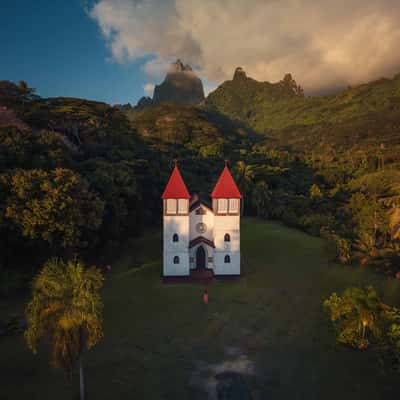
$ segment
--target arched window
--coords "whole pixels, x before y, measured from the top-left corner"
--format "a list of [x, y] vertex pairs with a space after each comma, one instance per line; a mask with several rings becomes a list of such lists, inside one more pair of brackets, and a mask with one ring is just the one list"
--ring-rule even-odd
[[179, 256], [174, 256], [173, 261], [174, 264], [179, 264], [180, 262]]
[[230, 242], [231, 239], [229, 234], [227, 232], [224, 236], [224, 241], [226, 242]]
[[226, 263], [230, 263], [231, 261], [230, 256], [229, 255], [225, 255], [224, 262]]
[[173, 236], [173, 242], [179, 242], [179, 238], [178, 234], [175, 233]]

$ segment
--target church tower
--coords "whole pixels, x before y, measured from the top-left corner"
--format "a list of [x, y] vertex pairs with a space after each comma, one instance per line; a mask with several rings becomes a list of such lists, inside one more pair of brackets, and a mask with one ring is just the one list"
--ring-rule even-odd
[[189, 277], [195, 279], [207, 279], [216, 276], [239, 276], [241, 272], [240, 257], [240, 204], [242, 196], [227, 166], [225, 166], [211, 194], [211, 199], [198, 194], [190, 195], [181, 175], [176, 162], [175, 166], [162, 195], [163, 207], [163, 277]]
[[214, 217], [214, 240], [215, 244], [214, 259], [214, 275], [240, 275], [240, 204], [242, 196], [226, 164], [211, 194]]
[[163, 276], [188, 276], [190, 272], [189, 255], [189, 203], [190, 195], [181, 175], [176, 163], [162, 196], [163, 204]]

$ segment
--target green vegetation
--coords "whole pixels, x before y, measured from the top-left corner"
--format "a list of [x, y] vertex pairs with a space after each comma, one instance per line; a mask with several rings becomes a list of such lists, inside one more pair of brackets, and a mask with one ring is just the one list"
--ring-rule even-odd
[[22, 235], [34, 239], [38, 237], [50, 243], [59, 243], [64, 247], [72, 247], [79, 246], [82, 242], [83, 231], [95, 231], [101, 224], [104, 205], [97, 195], [89, 191], [87, 182], [70, 170], [57, 168], [48, 172], [41, 170], [17, 170], [11, 179], [10, 191], [5, 216], [21, 229]]
[[84, 398], [84, 390], [82, 356], [83, 350], [92, 348], [103, 336], [101, 315], [102, 309], [102, 304], [99, 293], [103, 279], [101, 272], [94, 267], [85, 269], [84, 265], [77, 261], [70, 261], [65, 264], [61, 261], [56, 259], [50, 259], [33, 281], [32, 299], [28, 304], [26, 310], [27, 323], [28, 327], [25, 333], [25, 339], [30, 350], [36, 354], [38, 342], [42, 341], [50, 346], [51, 363], [54, 367], [63, 369], [67, 380], [71, 380], [74, 367], [79, 359], [80, 369], [81, 400]]
[[376, 292], [371, 286], [365, 289], [351, 288], [344, 291], [343, 296], [338, 296], [335, 292], [323, 303], [328, 312], [336, 330], [337, 341], [358, 349], [364, 349], [371, 347], [382, 353], [382, 359], [390, 361], [397, 370], [400, 368], [400, 309], [383, 304], [379, 298]]
[[238, 160], [242, 151], [250, 150], [257, 137], [252, 131], [217, 114], [194, 108], [166, 104], [140, 111], [109, 106], [103, 103], [71, 98], [42, 99], [33, 94], [33, 90], [25, 85], [2, 81], [0, 85], [0, 213], [0, 272], [0, 296], [24, 286], [44, 261], [53, 256], [70, 256], [77, 251], [86, 262], [95, 262], [99, 253], [105, 264], [104, 254], [112, 255], [127, 235], [140, 234], [144, 225], [158, 223], [160, 218], [160, 194], [170, 172], [172, 160], [175, 156], [180, 159], [187, 184], [200, 191], [209, 191], [227, 155]]
[[338, 124], [351, 119], [368, 118], [369, 120], [378, 113], [382, 115], [398, 115], [400, 108], [400, 74], [392, 79], [383, 79], [370, 83], [348, 88], [335, 94], [324, 96], [304, 97], [301, 91], [296, 90], [297, 84], [289, 74], [283, 80], [274, 84], [267, 82], [259, 82], [242, 74], [236, 75], [232, 81], [226, 81], [208, 96], [205, 102], [206, 107], [217, 110], [228, 117], [245, 122], [251, 127], [261, 133], [289, 128]]
[[289, 76], [277, 83], [259, 82], [247, 77], [241, 69], [232, 80], [224, 83], [207, 97], [204, 107], [248, 126], [267, 138], [254, 144], [244, 158], [248, 167], [255, 172], [252, 182], [244, 192], [254, 200], [247, 203], [247, 212], [268, 218], [277, 218], [315, 235], [321, 235], [332, 240], [337, 248], [337, 259], [343, 263], [355, 262], [373, 265], [388, 274], [400, 276], [400, 245], [399, 241], [400, 195], [399, 167], [400, 163], [400, 75], [349, 88], [336, 94], [318, 97], [304, 97], [293, 79]]
[[400, 135], [400, 75], [359, 86], [328, 96], [307, 98], [289, 73], [277, 84], [256, 82], [238, 68], [232, 81], [225, 82], [198, 107], [185, 107], [172, 104], [162, 104], [141, 109], [70, 98], [42, 99], [25, 83], [0, 82], [0, 123], [0, 272], [0, 293], [8, 293], [23, 284], [47, 258], [56, 255], [70, 256], [75, 250], [88, 262], [97, 261], [97, 255], [113, 254], [127, 235], [139, 235], [143, 227], [160, 220], [160, 194], [168, 176], [173, 158], [178, 158], [186, 183], [195, 191], [208, 193], [222, 167], [224, 159], [228, 159], [244, 197], [242, 204], [244, 214], [279, 220], [312, 234], [330, 239], [336, 248], [336, 259], [341, 262], [369, 264], [389, 275], [400, 276]]
[[[368, 351], [357, 352], [334, 344], [334, 332], [325, 316], [322, 303], [332, 292], [340, 293], [346, 287], [362, 287], [373, 285], [386, 304], [400, 305], [400, 283], [364, 268], [338, 265], [331, 262], [331, 250], [326, 241], [276, 223], [243, 218], [242, 230], [243, 277], [235, 282], [215, 282], [208, 286], [210, 301], [206, 310], [202, 306], [203, 286], [189, 284], [171, 285], [161, 283], [161, 230], [151, 230], [129, 240], [115, 257], [111, 272], [107, 273], [102, 294], [104, 305], [104, 339], [85, 355], [87, 395], [98, 400], [111, 398], [126, 399], [203, 399], [207, 380], [197, 383], [197, 377], [213, 377], [218, 366], [251, 363], [256, 374], [242, 374], [255, 397], [287, 399], [299, 398], [350, 399], [365, 399], [394, 398], [397, 394], [398, 373], [390, 370], [383, 374], [375, 353]], [[62, 372], [49, 368], [47, 353], [40, 351], [34, 357], [24, 346], [22, 336], [0, 337], [0, 368], [2, 375], [0, 398], [24, 399], [28, 397], [71, 399], [78, 394], [77, 386], [78, 374], [74, 375], [72, 385], [65, 384]], [[0, 302], [0, 320], [11, 313], [22, 313], [23, 305], [12, 300]]]
[[[0, 297], [0, 331], [6, 335], [0, 339], [0, 365], [5, 383], [0, 388], [0, 397], [24, 398], [33, 393], [51, 398], [72, 398], [76, 388], [65, 385], [59, 373], [50, 370], [41, 351], [34, 360], [22, 345], [20, 316], [29, 281], [48, 259], [45, 270], [58, 267], [57, 277], [67, 284], [71, 263], [55, 262], [53, 256], [69, 259], [77, 253], [86, 265], [112, 265], [104, 290], [105, 339], [87, 355], [89, 393], [95, 398], [204, 398], [205, 377], [229, 363], [252, 366], [244, 379], [254, 393], [279, 398], [358, 398], [369, 399], [393, 397], [397, 379], [392, 368], [380, 370], [378, 358], [390, 366], [399, 366], [399, 282], [351, 264], [370, 265], [392, 277], [400, 277], [400, 75], [345, 90], [335, 95], [308, 98], [289, 74], [277, 84], [252, 80], [240, 68], [232, 81], [225, 82], [198, 107], [185, 107], [169, 104], [134, 109], [74, 98], [41, 99], [26, 83], [0, 82]], [[238, 282], [211, 284], [209, 309], [201, 308], [201, 287], [189, 285], [173, 286], [160, 284], [161, 254], [153, 246], [161, 241], [158, 229], [144, 234], [144, 227], [160, 224], [160, 195], [169, 175], [173, 158], [178, 158], [185, 181], [192, 191], [209, 192], [227, 159], [243, 194], [242, 213], [281, 221], [328, 242], [273, 223], [245, 219], [242, 232], [243, 276]], [[69, 373], [82, 350], [100, 339], [99, 308], [95, 310], [93, 337], [84, 342], [75, 339], [78, 328], [88, 321], [51, 313], [52, 321], [42, 318], [46, 300], [41, 298], [28, 306], [28, 341], [32, 350], [44, 333], [50, 335], [50, 356]], [[345, 346], [335, 346], [320, 304], [331, 295], [325, 304], [331, 315], [339, 342], [358, 348], [370, 348], [378, 351], [350, 352]], [[56, 284], [58, 304], [68, 305], [70, 288]], [[71, 349], [69, 358], [58, 352], [60, 343]], [[64, 341], [63, 329], [71, 327], [72, 342]], [[378, 292], [359, 289], [372, 284]], [[346, 266], [331, 264], [333, 258]], [[351, 286], [342, 296], [334, 295]], [[77, 274], [91, 274], [91, 268]], [[34, 299], [44, 293], [34, 292]]]

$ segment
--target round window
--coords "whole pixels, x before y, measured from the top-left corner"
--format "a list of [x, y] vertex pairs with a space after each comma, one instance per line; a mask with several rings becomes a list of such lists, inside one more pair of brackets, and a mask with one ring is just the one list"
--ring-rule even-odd
[[196, 225], [196, 229], [198, 233], [202, 233], [206, 232], [207, 228], [206, 224], [201, 222]]

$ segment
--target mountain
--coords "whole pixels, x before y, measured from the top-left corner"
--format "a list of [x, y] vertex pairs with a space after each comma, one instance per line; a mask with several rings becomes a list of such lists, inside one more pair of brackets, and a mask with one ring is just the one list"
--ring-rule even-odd
[[[206, 108], [211, 109], [225, 115], [230, 118], [246, 122], [250, 126], [261, 132], [267, 127], [276, 127], [274, 122], [276, 114], [281, 112], [282, 103], [295, 105], [304, 103], [304, 94], [302, 88], [298, 85], [290, 74], [286, 74], [284, 78], [279, 82], [275, 83], [265, 82], [259, 82], [247, 76], [245, 72], [242, 68], [238, 67], [235, 72], [232, 80], [226, 81], [220, 85], [217, 89], [210, 93], [205, 102]], [[263, 122], [266, 117], [268, 123]]]
[[[82, 246], [100, 246], [121, 241], [131, 233], [139, 233], [141, 228], [160, 220], [160, 191], [166, 182], [173, 158], [178, 158], [188, 184], [200, 193], [210, 187], [224, 160], [228, 159], [243, 192], [246, 215], [277, 219], [316, 235], [324, 235], [335, 243], [337, 255], [344, 262], [374, 263], [391, 275], [399, 273], [398, 239], [400, 235], [400, 75], [353, 87], [328, 96], [305, 97], [303, 91], [290, 74], [275, 83], [257, 81], [247, 76], [242, 68], [236, 69], [232, 80], [225, 82], [196, 106], [160, 100], [176, 77], [193, 76], [193, 71], [179, 61], [156, 91], [154, 99], [142, 99], [139, 109], [126, 104], [113, 107], [104, 103], [74, 98], [39, 98], [25, 82], [0, 81], [0, 264], [31, 265], [15, 258], [15, 254], [31, 256], [36, 245], [25, 236], [25, 223], [34, 233], [33, 239], [47, 243], [45, 228], [52, 234], [53, 226], [42, 228], [47, 222], [36, 223], [36, 215], [22, 220], [18, 216], [31, 211], [20, 198], [18, 185], [25, 184], [34, 202], [41, 202], [49, 179], [55, 188], [65, 183], [56, 181], [53, 175], [61, 169], [76, 176], [72, 182], [81, 182], [79, 189], [83, 194], [90, 192], [93, 200], [99, 198], [104, 205], [101, 226], [93, 233], [90, 224], [73, 222], [82, 238]], [[55, 248], [42, 251], [34, 255], [35, 265], [55, 252]], [[10, 220], [5, 212], [11, 203], [23, 210]], [[59, 217], [60, 227], [69, 226], [68, 213]], [[49, 212], [57, 213], [61, 208], [56, 204]], [[83, 203], [80, 215], [85, 215], [87, 208]], [[79, 200], [81, 192], [71, 194]]]
[[290, 127], [308, 126], [326, 123], [333, 124], [360, 117], [365, 117], [384, 112], [388, 112], [397, 115], [400, 110], [400, 73], [392, 79], [383, 78], [376, 81], [348, 88], [338, 93], [324, 96], [305, 97], [301, 88], [295, 81], [290, 74], [286, 74], [282, 81], [276, 83], [260, 82], [248, 77], [242, 69], [238, 68], [235, 72], [233, 79], [220, 85], [215, 91], [211, 92], [205, 101], [206, 108], [216, 111], [230, 118], [239, 120], [261, 133], [280, 130]]
[[226, 117], [241, 122], [261, 134], [278, 139], [281, 145], [289, 145], [292, 149], [302, 151], [314, 149], [318, 152], [329, 152], [333, 154], [340, 152], [367, 152], [372, 158], [384, 148], [393, 161], [400, 162], [400, 134], [400, 73], [391, 79], [383, 78], [376, 81], [348, 88], [337, 93], [324, 96], [305, 97], [301, 88], [289, 73], [278, 83], [260, 82], [248, 77], [242, 69], [238, 68], [235, 72], [233, 79], [225, 82], [208, 96], [204, 103], [204, 108], [220, 113]]
[[179, 58], [176, 62], [171, 64], [164, 80], [160, 85], [156, 85], [153, 98], [145, 97], [140, 99], [136, 107], [139, 110], [147, 108], [153, 105], [158, 105], [164, 103], [172, 103], [180, 105], [195, 105], [204, 100], [204, 92], [202, 82], [189, 65], [184, 65]]

